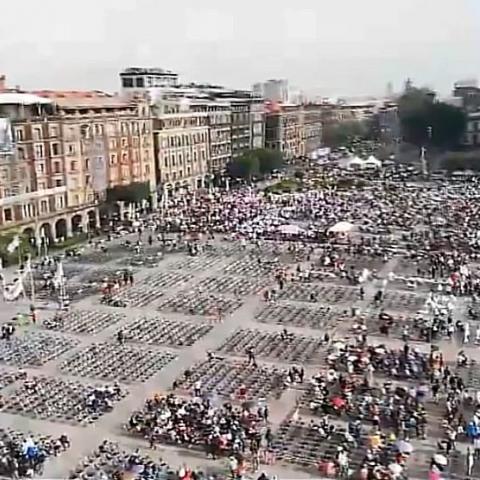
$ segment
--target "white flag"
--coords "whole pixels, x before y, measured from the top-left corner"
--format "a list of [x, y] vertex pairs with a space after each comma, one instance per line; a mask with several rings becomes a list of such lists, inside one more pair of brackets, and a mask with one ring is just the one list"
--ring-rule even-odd
[[12, 240], [8, 245], [7, 247], [7, 251], [10, 253], [12, 253], [19, 247], [20, 243], [20, 239], [18, 235], [15, 235], [15, 236]]
[[25, 263], [25, 271], [26, 273], [30, 273], [31, 271], [31, 255], [28, 255], [28, 256]]
[[59, 284], [63, 281], [64, 275], [63, 265], [61, 261], [59, 261], [57, 265], [57, 269], [55, 275], [55, 282]]

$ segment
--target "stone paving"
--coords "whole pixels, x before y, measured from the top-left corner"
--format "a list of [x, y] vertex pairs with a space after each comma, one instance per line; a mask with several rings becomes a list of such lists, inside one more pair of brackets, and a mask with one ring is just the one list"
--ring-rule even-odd
[[[220, 464], [174, 447], [163, 447], [160, 452], [146, 452], [147, 441], [127, 436], [122, 428], [132, 412], [142, 408], [145, 398], [171, 391], [175, 381], [177, 393], [192, 396], [197, 380], [212, 399], [224, 399], [234, 402], [269, 400], [278, 464], [265, 469], [284, 478], [310, 478], [317, 451], [331, 452], [336, 441], [316, 442], [309, 426], [310, 419], [294, 421], [291, 416], [305, 390], [287, 387], [284, 381], [288, 365], [304, 363], [310, 372], [317, 371], [326, 352], [321, 340], [325, 332], [336, 338], [351, 336], [352, 319], [350, 311], [354, 306], [374, 321], [377, 310], [371, 302], [379, 286], [373, 281], [365, 285], [365, 300], [360, 299], [358, 287], [343, 286], [329, 282], [287, 283], [275, 303], [265, 303], [260, 292], [263, 287], [273, 287], [272, 275], [277, 267], [274, 262], [263, 265], [232, 243], [218, 243], [196, 258], [182, 253], [168, 254], [156, 267], [138, 266], [134, 286], [121, 291], [118, 295], [128, 300], [124, 309], [101, 305], [98, 294], [73, 302], [71, 310], [53, 321], [52, 311], [39, 310], [39, 324], [21, 327], [11, 343], [0, 340], [0, 364], [8, 365], [0, 376], [0, 387], [6, 403], [0, 414], [0, 421], [4, 427], [37, 434], [68, 435], [72, 444], [70, 449], [47, 463], [42, 478], [81, 478], [82, 472], [109, 467], [137, 448], [157, 461], [159, 456], [174, 469], [186, 462], [193, 467], [218, 468]], [[119, 268], [119, 258], [128, 257], [128, 252], [109, 247], [107, 253], [96, 251], [82, 258], [69, 261], [93, 271]], [[388, 288], [384, 302], [384, 308], [414, 311], [422, 306], [425, 297]], [[94, 412], [86, 407], [85, 396], [97, 388], [101, 393], [106, 385], [118, 392], [112, 403]], [[29, 378], [37, 377], [40, 388], [33, 393], [22, 378], [10, 377], [14, 367], [25, 367]], [[2, 305], [2, 321], [28, 309], [28, 302]], [[458, 348], [454, 344], [441, 341], [439, 345], [447, 361], [453, 361]], [[115, 443], [111, 454], [91, 453], [105, 438]], [[258, 368], [248, 364], [246, 349], [252, 349], [257, 358]], [[383, 265], [383, 272], [395, 271], [396, 261]], [[206, 351], [213, 352], [220, 358], [206, 359]], [[289, 340], [282, 340], [281, 333], [286, 326]], [[118, 342], [118, 331], [124, 332], [124, 344]], [[379, 338], [381, 342], [392, 344], [397, 340]]]

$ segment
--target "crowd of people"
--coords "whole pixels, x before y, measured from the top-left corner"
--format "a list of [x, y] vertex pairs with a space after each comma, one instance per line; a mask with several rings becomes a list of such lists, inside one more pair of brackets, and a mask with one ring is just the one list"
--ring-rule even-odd
[[70, 447], [70, 440], [66, 435], [62, 435], [58, 438], [46, 437], [33, 438], [29, 436], [23, 436], [14, 431], [1, 431], [0, 436], [0, 475], [15, 479], [18, 478], [33, 478], [38, 475], [42, 474], [44, 464], [48, 457], [56, 456]]
[[270, 448], [272, 443], [272, 433], [267, 421], [268, 415], [264, 407], [260, 406], [256, 409], [247, 403], [240, 407], [227, 403], [220, 406], [214, 406], [208, 398], [196, 397], [192, 400], [181, 399], [173, 394], [165, 396], [156, 395], [152, 398], [147, 400], [142, 411], [137, 411], [132, 414], [126, 427], [132, 433], [148, 438], [152, 449], [159, 443], [167, 443], [176, 445], [193, 446], [204, 449], [208, 457], [215, 459], [222, 456], [234, 457], [238, 460], [248, 451], [259, 452], [262, 446], [266, 449]]
[[[473, 338], [480, 343], [480, 326], [473, 332], [473, 322], [477, 321], [476, 298], [480, 291], [480, 275], [471, 265], [480, 259], [480, 222], [477, 189], [470, 184], [450, 185], [441, 184], [389, 185], [379, 181], [360, 189], [312, 189], [290, 194], [264, 193], [249, 187], [233, 191], [214, 191], [172, 198], [157, 211], [135, 221], [136, 241], [124, 246], [139, 255], [143, 245], [165, 247], [168, 242], [194, 256], [199, 256], [219, 238], [236, 243], [239, 249], [276, 256], [287, 255], [298, 264], [295, 269], [277, 269], [275, 288], [262, 290], [264, 301], [275, 302], [287, 283], [294, 280], [309, 283], [328, 273], [339, 277], [357, 289], [359, 303], [367, 299], [364, 285], [367, 279], [380, 280], [377, 270], [395, 257], [404, 261], [405, 277], [386, 276], [372, 303], [378, 333], [387, 337], [397, 330], [403, 345], [395, 347], [372, 341], [366, 320], [353, 311], [354, 341], [333, 339], [326, 331], [323, 343], [329, 346], [325, 369], [309, 377], [305, 371], [310, 365], [291, 366], [285, 373], [285, 386], [307, 390], [306, 414], [316, 416], [312, 426], [317, 433], [319, 442], [337, 441], [338, 449], [333, 457], [318, 458], [319, 473], [344, 478], [351, 474], [353, 451], [364, 448], [357, 472], [362, 480], [399, 478], [406, 475], [408, 461], [414, 449], [413, 442], [427, 438], [433, 426], [428, 411], [431, 404], [440, 403], [445, 406], [443, 429], [430, 465], [432, 480], [445, 471], [445, 462], [463, 439], [472, 443], [466, 455], [467, 473], [471, 474], [475, 459], [480, 456], [480, 397], [468, 391], [461, 373], [471, 362], [464, 350], [459, 351], [455, 368], [446, 361], [442, 352], [434, 347], [426, 353], [412, 341], [433, 342], [457, 338], [466, 345]], [[187, 400], [172, 394], [147, 399], [143, 409], [133, 413], [125, 427], [132, 434], [147, 439], [153, 450], [163, 443], [201, 449], [212, 459], [226, 457], [231, 478], [243, 478], [248, 464], [255, 471], [275, 461], [274, 435], [266, 404], [219, 404], [203, 396], [200, 386], [194, 388], [193, 399]], [[402, 280], [415, 291], [418, 285], [426, 286], [426, 311], [394, 314], [382, 308], [384, 285]], [[2, 446], [4, 456], [18, 459], [7, 467], [38, 469], [45, 457], [41, 446], [26, 448], [20, 444]], [[103, 300], [108, 303], [122, 287], [134, 284], [133, 272], [126, 268], [122, 276], [102, 285]], [[97, 392], [88, 399], [88, 408], [111, 408], [108, 396]], [[466, 319], [459, 319], [454, 300], [472, 300]], [[352, 235], [334, 233], [330, 229], [341, 221], [353, 225]], [[245, 356], [250, 367], [257, 368], [257, 359], [253, 349], [247, 349]], [[199, 478], [194, 470], [183, 468], [177, 474], [182, 479]], [[56, 264], [46, 259], [42, 268], [51, 270]], [[359, 267], [365, 259], [372, 262], [369, 270]], [[281, 340], [288, 341], [290, 333], [285, 327]], [[338, 422], [343, 422], [347, 429], [340, 436]], [[310, 302], [321, 301], [312, 290]], [[9, 332], [2, 330], [2, 339], [8, 340]], [[118, 344], [125, 341], [122, 333], [117, 336]], [[267, 474], [261, 473], [259, 479], [267, 480]], [[295, 415], [305, 407], [300, 404]]]

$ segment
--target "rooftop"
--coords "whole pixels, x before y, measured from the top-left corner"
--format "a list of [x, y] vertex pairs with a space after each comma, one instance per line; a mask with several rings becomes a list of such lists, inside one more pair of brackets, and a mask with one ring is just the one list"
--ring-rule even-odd
[[130, 67], [123, 70], [120, 74], [120, 76], [137, 75], [158, 75], [179, 76], [176, 72], [169, 70], [161, 68], [139, 67]]
[[68, 91], [46, 90], [31, 92], [34, 94], [45, 99], [49, 99], [60, 107], [69, 108], [108, 107], [127, 107], [131, 103], [118, 96], [109, 94], [101, 91]]
[[51, 104], [52, 101], [41, 96], [29, 93], [25, 93], [11, 92], [5, 91], [7, 92], [0, 92], [0, 104], [5, 105], [24, 105], [47, 104]]

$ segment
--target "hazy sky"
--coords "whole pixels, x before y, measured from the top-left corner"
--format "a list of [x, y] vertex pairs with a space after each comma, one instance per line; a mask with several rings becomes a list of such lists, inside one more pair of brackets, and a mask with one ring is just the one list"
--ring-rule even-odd
[[254, 81], [286, 76], [290, 83], [307, 91], [328, 95], [345, 94], [351, 95], [383, 93], [389, 79], [399, 88], [408, 75], [418, 84], [427, 84], [447, 93], [456, 79], [480, 76], [480, 0], [140, 0], [24, 0], [15, 2], [2, 1], [0, 19], [0, 72], [6, 73], [11, 83], [27, 88], [99, 89], [119, 90], [118, 71], [127, 66], [156, 66], [177, 70], [185, 81], [204, 81], [248, 88]]

